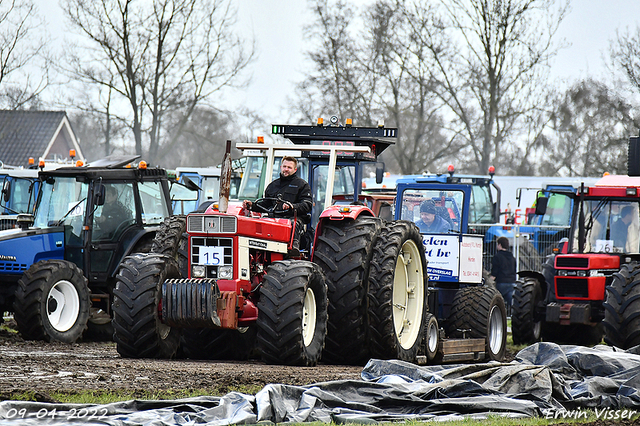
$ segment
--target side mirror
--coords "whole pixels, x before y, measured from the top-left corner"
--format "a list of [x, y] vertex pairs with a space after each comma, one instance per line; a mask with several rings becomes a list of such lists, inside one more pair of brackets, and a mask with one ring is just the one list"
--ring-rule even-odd
[[11, 191], [11, 183], [9, 180], [5, 180], [2, 190], [2, 198], [5, 203], [9, 202]]
[[536, 201], [536, 205], [535, 214], [538, 215], [544, 215], [546, 212], [547, 208], [548, 198], [546, 197], [538, 197]]
[[97, 184], [94, 191], [93, 201], [93, 205], [100, 206], [104, 205], [105, 201], [105, 189], [104, 185], [100, 184]]
[[381, 184], [383, 182], [385, 167], [384, 163], [378, 162], [376, 165], [376, 182], [377, 184]]

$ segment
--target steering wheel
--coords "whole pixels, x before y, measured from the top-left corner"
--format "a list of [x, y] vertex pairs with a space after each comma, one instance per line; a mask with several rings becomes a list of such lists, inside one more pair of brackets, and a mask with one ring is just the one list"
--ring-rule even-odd
[[[265, 198], [260, 198], [253, 202], [251, 210], [261, 213], [266, 213], [269, 217], [273, 217], [276, 215], [283, 215], [288, 213], [293, 212], [293, 204], [280, 198], [264, 197]], [[289, 210], [281, 209], [277, 209], [278, 203], [286, 204], [289, 206]], [[261, 203], [267, 203], [265, 202], [271, 202], [271, 207], [266, 207]]]

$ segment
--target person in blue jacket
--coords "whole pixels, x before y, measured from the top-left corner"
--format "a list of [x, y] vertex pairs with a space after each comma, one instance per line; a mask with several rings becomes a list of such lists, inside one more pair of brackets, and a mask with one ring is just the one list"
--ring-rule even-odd
[[420, 208], [420, 219], [415, 223], [419, 228], [421, 233], [447, 233], [450, 229], [450, 224], [444, 219], [438, 215], [435, 204], [433, 200], [426, 200], [421, 203]]

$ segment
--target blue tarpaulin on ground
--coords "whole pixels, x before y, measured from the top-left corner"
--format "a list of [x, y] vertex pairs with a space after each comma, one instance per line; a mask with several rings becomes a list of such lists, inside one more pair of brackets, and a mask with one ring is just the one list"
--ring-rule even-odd
[[[31, 425], [82, 423], [86, 425], [217, 425], [321, 421], [338, 423], [416, 420], [470, 418], [484, 418], [490, 415], [517, 417], [547, 417], [570, 411], [574, 415], [589, 407], [601, 413], [640, 407], [640, 351], [638, 347], [624, 352], [604, 345], [591, 348], [576, 346], [561, 346], [551, 343], [537, 343], [520, 351], [512, 363], [487, 363], [421, 366], [395, 360], [370, 360], [361, 373], [362, 380], [333, 381], [302, 386], [269, 384], [254, 396], [233, 392], [221, 397], [201, 397], [167, 401], [128, 401], [103, 405], [63, 404], [5, 401], [0, 403], [0, 425], [10, 424]], [[632, 410], [616, 414], [632, 416]]]

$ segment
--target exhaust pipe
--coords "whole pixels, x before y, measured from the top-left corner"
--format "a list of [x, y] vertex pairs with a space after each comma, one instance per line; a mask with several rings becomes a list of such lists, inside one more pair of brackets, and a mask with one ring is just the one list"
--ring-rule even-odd
[[226, 149], [222, 164], [220, 182], [219, 200], [218, 205], [218, 209], [222, 214], [227, 212], [230, 193], [231, 179], [231, 174], [232, 170], [230, 153], [231, 149], [231, 141], [227, 139], [226, 145]]

